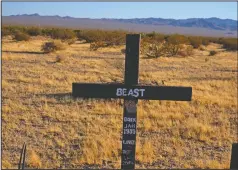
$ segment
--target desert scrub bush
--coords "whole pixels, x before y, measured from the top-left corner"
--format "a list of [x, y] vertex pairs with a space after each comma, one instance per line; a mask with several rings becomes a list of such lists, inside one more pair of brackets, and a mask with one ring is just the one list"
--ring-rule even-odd
[[41, 48], [41, 50], [45, 52], [45, 53], [49, 53], [54, 52], [60, 50], [64, 50], [66, 48], [64, 44], [59, 40], [54, 40], [56, 41], [48, 42], [44, 43]]
[[179, 54], [177, 53], [182, 53], [183, 46], [188, 43], [188, 38], [182, 35], [176, 34], [172, 35], [171, 35], [167, 37], [166, 38], [165, 48], [167, 53], [167, 56], [174, 56]]
[[164, 42], [165, 40], [165, 35], [153, 32], [151, 33], [146, 34], [143, 38], [142, 36], [142, 41], [152, 43], [160, 42]]
[[205, 48], [201, 46], [200, 46], [197, 48], [201, 51], [205, 51]]
[[202, 39], [199, 37], [191, 37], [193, 36], [189, 37], [189, 38], [190, 46], [191, 44], [194, 48], [198, 48], [201, 44], [202, 46]]
[[206, 46], [209, 45], [210, 40], [209, 42], [209, 38], [206, 37], [202, 37], [202, 45]]
[[78, 33], [77, 35], [79, 40], [84, 40], [88, 43], [103, 42], [104, 42], [106, 48], [106, 46], [120, 45], [125, 43], [126, 32], [124, 31], [112, 31], [94, 30], [83, 30], [79, 32]]
[[193, 47], [191, 46], [187, 46], [186, 49], [186, 53], [188, 56], [193, 54]]
[[102, 41], [97, 41], [99, 42], [94, 42], [90, 43], [90, 50], [95, 51], [99, 49], [100, 48], [108, 46]]
[[11, 35], [15, 35], [17, 32], [21, 32], [26, 33], [27, 28], [22, 26], [3, 26], [4, 29], [9, 31]]
[[176, 34], [172, 34], [174, 35], [171, 35], [166, 38], [166, 42], [169, 42], [167, 43], [175, 45], [184, 44], [188, 44], [188, 42], [189, 42], [187, 37], [183, 35]]
[[63, 42], [69, 44], [67, 45], [71, 45], [75, 43], [77, 39], [75, 38], [73, 39], [63, 40]]
[[213, 56], [217, 54], [217, 52], [213, 50], [209, 52], [209, 56]]
[[3, 27], [1, 31], [2, 38], [3, 37], [4, 37], [12, 34], [10, 30], [8, 28], [4, 27]]
[[108, 47], [109, 46], [120, 45], [125, 44], [126, 38], [126, 32], [124, 31], [107, 31], [106, 34], [105, 41]]
[[41, 33], [43, 36], [51, 36], [52, 32], [52, 28], [42, 28]]
[[166, 46], [165, 48], [164, 43], [158, 43], [154, 44], [148, 44], [143, 48], [145, 48], [143, 52], [147, 57], [152, 58], [156, 58], [161, 57], [166, 55], [168, 53], [166, 53], [167, 51]]
[[238, 39], [236, 38], [223, 38], [225, 39], [220, 39], [220, 43], [224, 46], [222, 47], [225, 48], [227, 50], [233, 51], [237, 51], [237, 43]]
[[67, 40], [76, 38], [75, 32], [74, 31], [69, 29], [64, 29], [54, 28], [50, 30], [46, 30], [48, 31], [46, 33], [50, 36], [52, 37], [50, 38], [56, 39]]
[[16, 32], [14, 36], [14, 39], [17, 41], [28, 41], [30, 38], [31, 37], [27, 34], [22, 32]]
[[103, 37], [105, 37], [104, 32], [100, 30], [83, 30], [79, 32], [78, 32], [77, 36], [79, 37], [76, 37], [80, 40], [84, 40], [88, 43], [103, 41], [104, 40]]
[[165, 43], [164, 46], [166, 47], [164, 47], [168, 57], [179, 55], [177, 54], [179, 53], [182, 51], [183, 45], [181, 44], [177, 44]]
[[219, 38], [215, 37], [205, 37], [208, 39], [209, 43], [218, 43], [219, 42]]
[[187, 46], [182, 48], [180, 48], [182, 49], [178, 51], [177, 55], [185, 57], [187, 56], [191, 56], [193, 53], [193, 47], [191, 46]]
[[[152, 33], [146, 34], [145, 34], [141, 40], [140, 47], [140, 53], [143, 54], [148, 53], [150, 55], [148, 51], [149, 50], [148, 48], [152, 49], [150, 48], [152, 48], [156, 50], [156, 47], [155, 46], [153, 47], [149, 47], [154, 45], [151, 44], [156, 44], [156, 45], [163, 44], [165, 42], [165, 38], [164, 35], [153, 32]], [[155, 53], [157, 53], [156, 51]]]
[[41, 28], [37, 27], [31, 27], [27, 29], [27, 33], [31, 36], [36, 36], [41, 35], [42, 31]]
[[76, 37], [79, 37], [80, 33], [82, 30], [73, 30], [74, 33]]

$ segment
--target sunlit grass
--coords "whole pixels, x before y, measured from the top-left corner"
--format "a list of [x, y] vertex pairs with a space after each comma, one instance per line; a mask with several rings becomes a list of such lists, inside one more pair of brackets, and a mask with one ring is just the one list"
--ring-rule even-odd
[[[93, 82], [97, 83], [116, 82], [123, 82], [124, 74], [124, 54], [119, 53], [124, 46], [102, 49], [95, 51], [89, 51], [89, 44], [76, 43], [68, 46], [66, 50], [50, 54], [41, 53], [40, 47], [48, 39], [35, 37], [29, 42], [3, 42], [2, 51], [2, 138], [3, 145], [2, 152], [2, 168], [17, 168], [21, 147], [25, 141], [30, 148], [27, 167], [36, 168], [54, 168], [63, 167], [67, 161], [66, 168], [83, 168], [87, 167], [98, 168], [120, 168], [121, 154], [121, 140], [123, 105], [123, 100], [73, 99], [70, 95], [73, 82]], [[192, 102], [158, 101], [138, 101], [137, 128], [136, 168], [229, 168], [231, 144], [236, 141], [236, 126], [231, 121], [237, 112], [237, 63], [236, 52], [220, 52], [216, 55], [211, 57], [208, 51], [220, 48], [215, 44], [211, 44], [202, 51], [196, 50], [193, 56], [178, 58], [140, 59], [139, 83], [155, 85], [163, 83], [167, 86], [191, 86], [193, 90]], [[64, 58], [63, 62], [56, 62], [58, 54]], [[212, 159], [210, 155], [215, 155]]]

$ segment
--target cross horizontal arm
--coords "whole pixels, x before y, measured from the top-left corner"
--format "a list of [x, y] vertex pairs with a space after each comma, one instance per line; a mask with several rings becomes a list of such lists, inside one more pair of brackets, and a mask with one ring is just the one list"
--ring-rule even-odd
[[133, 86], [121, 84], [101, 84], [79, 83], [73, 83], [72, 91], [72, 95], [73, 97], [94, 98], [113, 98], [134, 99], [159, 100], [164, 100], [185, 101], [191, 101], [192, 95], [192, 88], [190, 87], [186, 87], [164, 86], [147, 86], [133, 85]]

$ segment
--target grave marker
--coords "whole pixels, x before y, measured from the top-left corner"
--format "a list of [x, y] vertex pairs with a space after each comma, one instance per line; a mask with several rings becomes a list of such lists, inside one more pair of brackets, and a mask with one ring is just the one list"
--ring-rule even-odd
[[97, 98], [120, 98], [124, 99], [123, 127], [122, 147], [121, 164], [121, 169], [135, 169], [135, 159], [136, 137], [137, 110], [137, 105], [138, 99], [157, 100], [163, 100], [186, 101], [191, 101], [192, 95], [192, 87], [183, 87], [161, 86], [142, 86], [138, 84], [139, 59], [140, 35], [138, 34], [130, 34], [126, 36], [126, 54], [125, 67], [124, 84], [103, 84], [81, 83], [73, 83], [72, 88], [72, 97]]

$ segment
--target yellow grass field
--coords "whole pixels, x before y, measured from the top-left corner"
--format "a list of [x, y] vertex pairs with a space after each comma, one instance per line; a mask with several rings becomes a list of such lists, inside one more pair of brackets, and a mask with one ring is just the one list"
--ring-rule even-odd
[[[78, 42], [68, 46], [66, 50], [61, 51], [51, 54], [45, 54], [41, 52], [41, 46], [48, 38], [36, 37], [27, 42], [18, 42], [8, 39], [2, 39], [2, 168], [17, 168], [23, 143], [26, 142], [27, 148], [26, 168], [120, 168], [123, 106], [123, 100], [98, 100], [92, 99], [84, 100], [71, 98], [72, 82], [123, 82], [124, 76], [124, 55], [120, 50], [125, 46], [100, 49], [96, 51], [89, 51], [89, 45]], [[138, 100], [137, 125], [136, 168], [212, 168], [216, 169], [223, 168], [229, 168], [230, 164], [231, 150], [232, 143], [237, 142], [237, 53], [224, 51], [218, 44], [209, 44], [204, 51], [195, 50], [193, 56], [149, 59], [141, 55], [140, 61], [139, 82], [152, 85], [161, 84], [162, 80], [165, 86], [191, 86], [193, 90], [192, 102], [160, 101]], [[208, 56], [211, 49], [219, 52], [214, 56]], [[56, 62], [57, 58], [61, 58], [61, 62]]]

